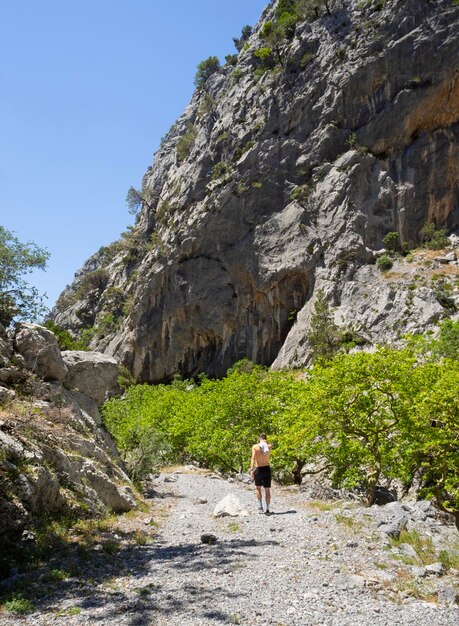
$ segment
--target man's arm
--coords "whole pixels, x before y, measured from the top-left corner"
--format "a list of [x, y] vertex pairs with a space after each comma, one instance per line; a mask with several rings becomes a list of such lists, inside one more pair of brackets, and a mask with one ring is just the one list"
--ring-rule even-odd
[[255, 446], [253, 446], [252, 449], [252, 454], [250, 464], [250, 473], [253, 473], [255, 468]]

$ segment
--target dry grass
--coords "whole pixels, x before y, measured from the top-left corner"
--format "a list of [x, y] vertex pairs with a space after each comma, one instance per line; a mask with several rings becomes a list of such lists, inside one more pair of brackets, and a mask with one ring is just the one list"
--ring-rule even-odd
[[339, 502], [329, 502], [318, 500], [313, 500], [304, 503], [304, 507], [310, 509], [314, 511], [322, 511], [320, 512], [330, 511], [339, 508], [342, 504]]
[[172, 465], [161, 468], [161, 473], [172, 473], [189, 474], [208, 475], [214, 473], [207, 469], [203, 468], [199, 468], [189, 469], [181, 465]]

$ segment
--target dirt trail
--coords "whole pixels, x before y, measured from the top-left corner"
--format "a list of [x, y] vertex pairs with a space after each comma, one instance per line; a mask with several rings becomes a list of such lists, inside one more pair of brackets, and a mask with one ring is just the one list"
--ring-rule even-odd
[[[337, 507], [308, 503], [296, 489], [273, 489], [273, 514], [269, 517], [259, 513], [252, 487], [195, 472], [159, 476], [154, 486], [156, 509], [162, 511], [163, 521], [155, 539], [142, 545], [130, 545], [113, 555], [111, 563], [98, 561], [104, 554], [100, 549], [92, 553], [83, 571], [54, 587], [53, 594], [34, 602], [37, 611], [23, 616], [0, 615], [0, 626], [19, 624], [41, 626], [65, 623], [69, 625], [132, 626], [216, 626], [222, 624], [297, 626], [359, 626], [376, 625], [457, 626], [459, 618], [458, 608], [441, 606], [436, 602], [435, 589], [440, 577], [416, 583], [409, 574], [409, 568], [395, 558], [376, 530], [372, 519], [345, 503]], [[214, 519], [212, 513], [215, 504], [228, 493], [234, 493], [250, 514], [246, 517]], [[214, 545], [202, 544], [202, 532], [214, 534], [218, 539]], [[146, 527], [150, 514], [143, 513], [136, 520]], [[441, 585], [448, 585], [444, 576]], [[433, 590], [429, 597], [428, 584]]]

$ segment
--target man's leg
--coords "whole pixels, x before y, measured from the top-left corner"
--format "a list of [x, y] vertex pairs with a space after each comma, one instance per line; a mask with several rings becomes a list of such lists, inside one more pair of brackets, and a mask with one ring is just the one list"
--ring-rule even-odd
[[262, 511], [263, 510], [262, 497], [262, 490], [261, 486], [256, 486], [256, 494], [258, 501], [259, 507]]
[[266, 511], [268, 511], [270, 510], [271, 495], [270, 494], [270, 488], [265, 488], [266, 509]]

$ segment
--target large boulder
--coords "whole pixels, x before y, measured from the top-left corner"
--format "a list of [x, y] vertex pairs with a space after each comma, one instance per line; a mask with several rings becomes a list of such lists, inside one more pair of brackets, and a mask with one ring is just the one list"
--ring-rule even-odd
[[68, 370], [66, 382], [70, 387], [75, 388], [99, 404], [103, 403], [108, 397], [118, 394], [120, 391], [117, 380], [119, 373], [119, 367], [117, 361], [113, 358], [98, 352], [86, 351], [63, 351], [62, 356]]
[[8, 389], [2, 386], [0, 386], [0, 405], [4, 405], [9, 403], [15, 399], [16, 395], [15, 391], [13, 390]]
[[240, 516], [249, 516], [248, 510], [244, 509], [238, 498], [232, 494], [227, 494], [215, 507], [213, 513], [213, 517], [220, 517], [229, 516], [233, 517]]
[[67, 374], [67, 369], [64, 363], [58, 343], [54, 334], [44, 327], [39, 325], [26, 323], [19, 323], [16, 327], [14, 339], [14, 346], [16, 351], [24, 358], [25, 366], [40, 377], [46, 380], [54, 380], [63, 381]]
[[118, 513], [126, 512], [136, 507], [136, 502], [130, 487], [126, 485], [118, 485], [105, 474], [96, 468], [93, 463], [87, 461], [82, 468], [82, 473], [85, 479], [92, 488], [96, 492], [98, 497], [106, 507]]

